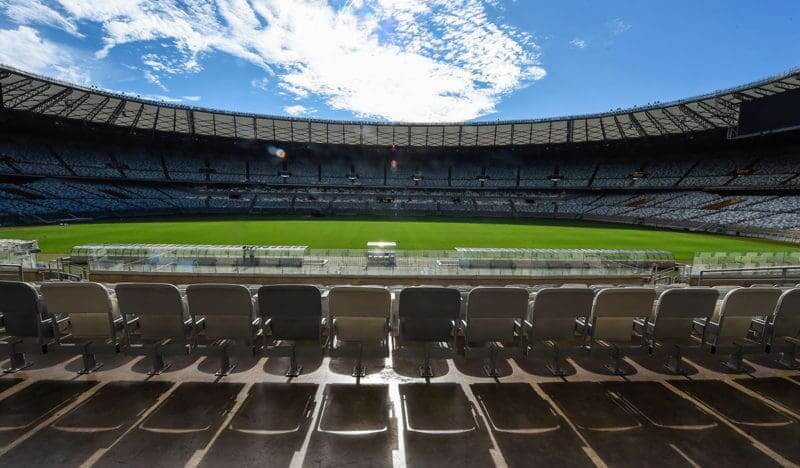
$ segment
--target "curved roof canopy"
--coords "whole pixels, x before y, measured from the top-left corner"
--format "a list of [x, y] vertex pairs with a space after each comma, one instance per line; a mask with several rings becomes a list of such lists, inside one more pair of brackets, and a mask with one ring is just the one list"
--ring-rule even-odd
[[0, 107], [50, 116], [127, 128], [137, 131], [165, 132], [280, 142], [425, 147], [453, 147], [530, 145], [610, 141], [695, 132], [718, 128], [737, 128], [740, 103], [800, 88], [800, 68], [757, 82], [688, 99], [598, 114], [531, 120], [465, 123], [384, 123], [361, 121], [335, 121], [240, 113], [162, 103], [63, 82], [0, 65]]

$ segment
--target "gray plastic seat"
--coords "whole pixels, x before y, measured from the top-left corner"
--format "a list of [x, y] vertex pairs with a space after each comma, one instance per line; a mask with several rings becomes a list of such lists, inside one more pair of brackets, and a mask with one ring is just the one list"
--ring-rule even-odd
[[358, 347], [357, 362], [353, 370], [353, 376], [357, 378], [363, 377], [366, 373], [366, 369], [363, 363], [363, 352], [365, 344], [376, 346], [380, 357], [388, 357], [388, 335], [390, 327], [391, 296], [387, 288], [376, 286], [339, 286], [331, 289], [328, 294], [328, 307], [332, 333], [330, 347], [333, 354], [341, 355], [344, 343], [356, 343]]
[[420, 376], [427, 378], [434, 376], [430, 367], [431, 349], [431, 344], [447, 343], [450, 354], [454, 348], [455, 333], [457, 329], [456, 323], [460, 316], [461, 294], [457, 289], [427, 286], [408, 287], [401, 291], [399, 297], [397, 345], [401, 347], [407, 343], [421, 343], [424, 348], [424, 361], [420, 369]]
[[303, 367], [298, 365], [296, 357], [297, 342], [310, 342], [312, 347], [321, 351], [324, 346], [321, 294], [320, 289], [315, 286], [307, 285], [269, 285], [259, 288], [257, 298], [259, 311], [265, 331], [265, 335], [271, 337], [274, 343], [266, 348], [267, 355], [280, 356], [284, 346], [274, 344], [280, 342], [291, 342], [289, 347], [291, 362], [286, 374], [289, 378], [299, 376]]
[[723, 364], [730, 369], [738, 372], [742, 371], [742, 356], [747, 352], [764, 351], [760, 344], [749, 339], [751, 326], [753, 319], [767, 317], [773, 313], [782, 291], [777, 288], [735, 288], [728, 291], [724, 296], [715, 313], [705, 326], [695, 320], [695, 328], [701, 330], [704, 342], [711, 347], [712, 354], [732, 346], [733, 350], [728, 360]]
[[793, 288], [783, 292], [779, 298], [773, 313], [768, 318], [757, 318], [753, 320], [754, 328], [760, 331], [761, 340], [765, 346], [765, 350], [770, 353], [777, 352], [777, 362], [788, 368], [794, 369], [798, 367], [798, 348], [800, 344], [800, 288]]
[[15, 372], [30, 367], [33, 363], [28, 360], [26, 353], [35, 352], [48, 353], [48, 347], [59, 343], [60, 326], [66, 325], [67, 319], [51, 315], [34, 286], [30, 283], [14, 281], [0, 281], [0, 311], [4, 316], [6, 338], [3, 344], [8, 348], [10, 364], [8, 368], [2, 370], [7, 373]]
[[508, 287], [476, 287], [470, 291], [467, 300], [467, 307], [466, 318], [463, 323], [465, 342], [465, 353], [467, 358], [475, 354], [482, 354], [477, 351], [486, 350], [480, 346], [488, 345], [490, 365], [483, 368], [488, 376], [497, 377], [496, 359], [501, 353], [504, 357], [521, 356], [523, 351], [523, 324], [526, 318], [529, 296], [528, 289]]
[[183, 355], [190, 353], [196, 344], [198, 330], [202, 322], [195, 319], [179, 289], [172, 284], [150, 283], [119, 283], [115, 289], [120, 311], [127, 322], [138, 319], [137, 333], [141, 343], [137, 343], [133, 340], [131, 327], [127, 328], [128, 332], [129, 351], [135, 352], [147, 348], [151, 357], [152, 370], [149, 374], [160, 374], [171, 366], [163, 360], [163, 352], [176, 352]]
[[567, 373], [561, 366], [561, 345], [565, 343], [574, 343], [580, 339], [576, 334], [576, 321], [581, 318], [585, 321], [590, 315], [595, 295], [594, 291], [585, 286], [569, 287], [561, 287], [542, 288], [534, 296], [529, 305], [528, 327], [527, 338], [532, 347], [537, 343], [548, 343], [553, 351], [552, 359], [547, 365], [548, 370], [555, 376], [562, 376]]
[[230, 355], [231, 348], [238, 346], [245, 348], [251, 354], [255, 354], [259, 345], [259, 339], [262, 335], [261, 319], [256, 314], [254, 299], [248, 288], [242, 285], [224, 284], [194, 284], [186, 287], [186, 293], [189, 309], [195, 317], [201, 317], [204, 321], [204, 333], [206, 338], [212, 342], [211, 346], [220, 354], [220, 368], [215, 375], [222, 376], [227, 375], [235, 369], [237, 363], [231, 360]]
[[687, 347], [702, 348], [702, 341], [697, 339], [693, 335], [693, 324], [698, 321], [705, 323], [709, 320], [714, 312], [719, 293], [716, 289], [702, 287], [684, 287], [664, 290], [655, 303], [653, 315], [642, 322], [642, 331], [652, 353], [656, 348], [671, 346], [673, 350], [668, 356], [665, 366], [669, 371], [678, 374], [684, 373], [682, 362], [683, 349]]
[[620, 346], [626, 346], [630, 352], [634, 348], [645, 349], [641, 335], [635, 334], [634, 325], [635, 320], [649, 317], [652, 313], [655, 296], [655, 289], [646, 287], [613, 287], [599, 290], [595, 296], [591, 315], [586, 327], [587, 334], [590, 339], [590, 350], [598, 344], [602, 344], [611, 348], [613, 362], [605, 367], [615, 375], [621, 375], [625, 373], [620, 366], [622, 357]]
[[116, 299], [112, 291], [99, 283], [87, 282], [46, 282], [41, 285], [42, 296], [48, 307], [48, 310], [57, 315], [69, 318], [69, 337], [78, 342], [69, 344], [62, 340], [61, 349], [73, 346], [81, 350], [84, 366], [80, 373], [89, 373], [103, 366], [95, 358], [95, 353], [119, 353], [123, 344], [125, 344], [127, 322], [121, 317]]

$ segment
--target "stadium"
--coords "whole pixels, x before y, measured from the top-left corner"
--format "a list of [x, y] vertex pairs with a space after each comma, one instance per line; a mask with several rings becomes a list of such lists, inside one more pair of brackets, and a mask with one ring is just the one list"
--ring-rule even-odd
[[534, 463], [583, 466], [676, 465], [800, 465], [800, 354], [800, 68], [698, 96], [599, 113], [535, 119], [444, 123], [322, 119], [240, 112], [170, 103], [44, 76], [17, 66], [0, 65], [0, 365], [0, 463], [10, 467], [44, 463], [82, 466], [126, 464], [168, 466], [270, 465], [525, 466]]

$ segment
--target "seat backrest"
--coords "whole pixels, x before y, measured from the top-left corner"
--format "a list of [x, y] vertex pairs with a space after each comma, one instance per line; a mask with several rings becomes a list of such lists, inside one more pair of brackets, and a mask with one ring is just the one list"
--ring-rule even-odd
[[529, 296], [528, 289], [507, 287], [476, 287], [470, 291], [467, 300], [467, 321], [466, 338], [469, 343], [497, 341], [509, 342], [513, 340], [515, 323], [520, 323], [526, 318]]
[[782, 291], [777, 288], [738, 288], [729, 291], [724, 297], [720, 308], [719, 327], [717, 331], [717, 339], [724, 338], [742, 339], [746, 337], [750, 329], [751, 322], [754, 317], [766, 317], [772, 315]]
[[785, 338], [796, 338], [800, 337], [800, 288], [793, 288], [782, 293], [777, 303], [774, 314], [772, 318], [772, 343], [777, 344]]
[[660, 296], [655, 304], [653, 338], [657, 340], [688, 340], [692, 334], [693, 320], [698, 319], [708, 319], [713, 315], [719, 294], [717, 290], [711, 288], [697, 287], [667, 289]]
[[400, 327], [400, 335], [402, 339], [410, 341], [447, 341], [451, 337], [453, 322], [459, 319], [461, 303], [461, 294], [457, 289], [438, 287], [421, 286], [405, 288], [400, 292], [398, 316]]
[[98, 283], [88, 282], [60, 282], [46, 282], [41, 285], [42, 296], [50, 312], [59, 315], [69, 316], [71, 334], [77, 338], [96, 338], [113, 339], [115, 335], [113, 321], [120, 315], [107, 287]]
[[562, 287], [544, 288], [537, 292], [531, 306], [531, 320], [533, 327], [529, 335], [530, 339], [535, 341], [558, 340], [566, 340], [574, 338], [576, 318], [581, 317], [589, 317], [595, 295], [594, 291], [586, 287]]
[[383, 341], [387, 334], [387, 323], [390, 317], [391, 305], [391, 295], [387, 288], [376, 286], [338, 286], [331, 289], [328, 295], [329, 312], [338, 339], [346, 341]]
[[36, 289], [29, 283], [14, 281], [0, 281], [0, 310], [4, 317], [6, 334], [20, 338], [39, 338], [43, 309]]
[[212, 340], [231, 339], [248, 339], [253, 337], [255, 332], [253, 325], [254, 315], [253, 299], [248, 288], [242, 285], [226, 284], [193, 284], [186, 287], [186, 292], [190, 313], [196, 317], [203, 317], [205, 321], [205, 335]]
[[277, 340], [309, 340], [320, 339], [322, 311], [320, 290], [316, 286], [308, 285], [269, 285], [260, 287], [258, 294], [258, 302], [259, 312], [263, 318], [271, 320], [270, 327], [273, 337]]
[[637, 318], [646, 318], [652, 314], [655, 292], [654, 288], [640, 287], [616, 287], [599, 290], [595, 297], [592, 309], [592, 337], [596, 340], [621, 341], [629, 341], [633, 339], [633, 321]]
[[172, 284], [150, 283], [120, 283], [115, 287], [120, 312], [129, 320], [134, 317], [139, 317], [139, 333], [143, 339], [185, 339], [186, 333], [185, 320], [189, 318], [188, 312], [179, 289]]

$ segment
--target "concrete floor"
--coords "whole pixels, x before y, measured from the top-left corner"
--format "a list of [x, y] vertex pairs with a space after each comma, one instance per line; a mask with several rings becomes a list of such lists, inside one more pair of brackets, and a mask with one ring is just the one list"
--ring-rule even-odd
[[5, 466], [279, 466], [639, 466], [800, 465], [800, 373], [781, 370], [762, 357], [747, 360], [749, 374], [723, 374], [718, 357], [694, 358], [688, 378], [661, 373], [661, 360], [645, 356], [625, 359], [632, 374], [623, 378], [603, 372], [604, 356], [571, 359], [567, 378], [550, 378], [541, 359], [502, 361], [498, 381], [483, 376], [481, 360], [435, 360], [435, 377], [428, 383], [416, 376], [418, 361], [401, 357], [368, 361], [368, 375], [358, 386], [350, 375], [352, 359], [303, 358], [304, 374], [288, 381], [283, 375], [288, 359], [242, 358], [235, 373], [220, 379], [214, 375], [218, 362], [208, 358], [172, 357], [173, 367], [160, 376], [148, 377], [145, 357], [103, 356], [104, 366], [98, 373], [77, 377], [81, 358], [57, 353], [34, 357], [36, 364], [24, 372], [0, 377], [0, 465]]

